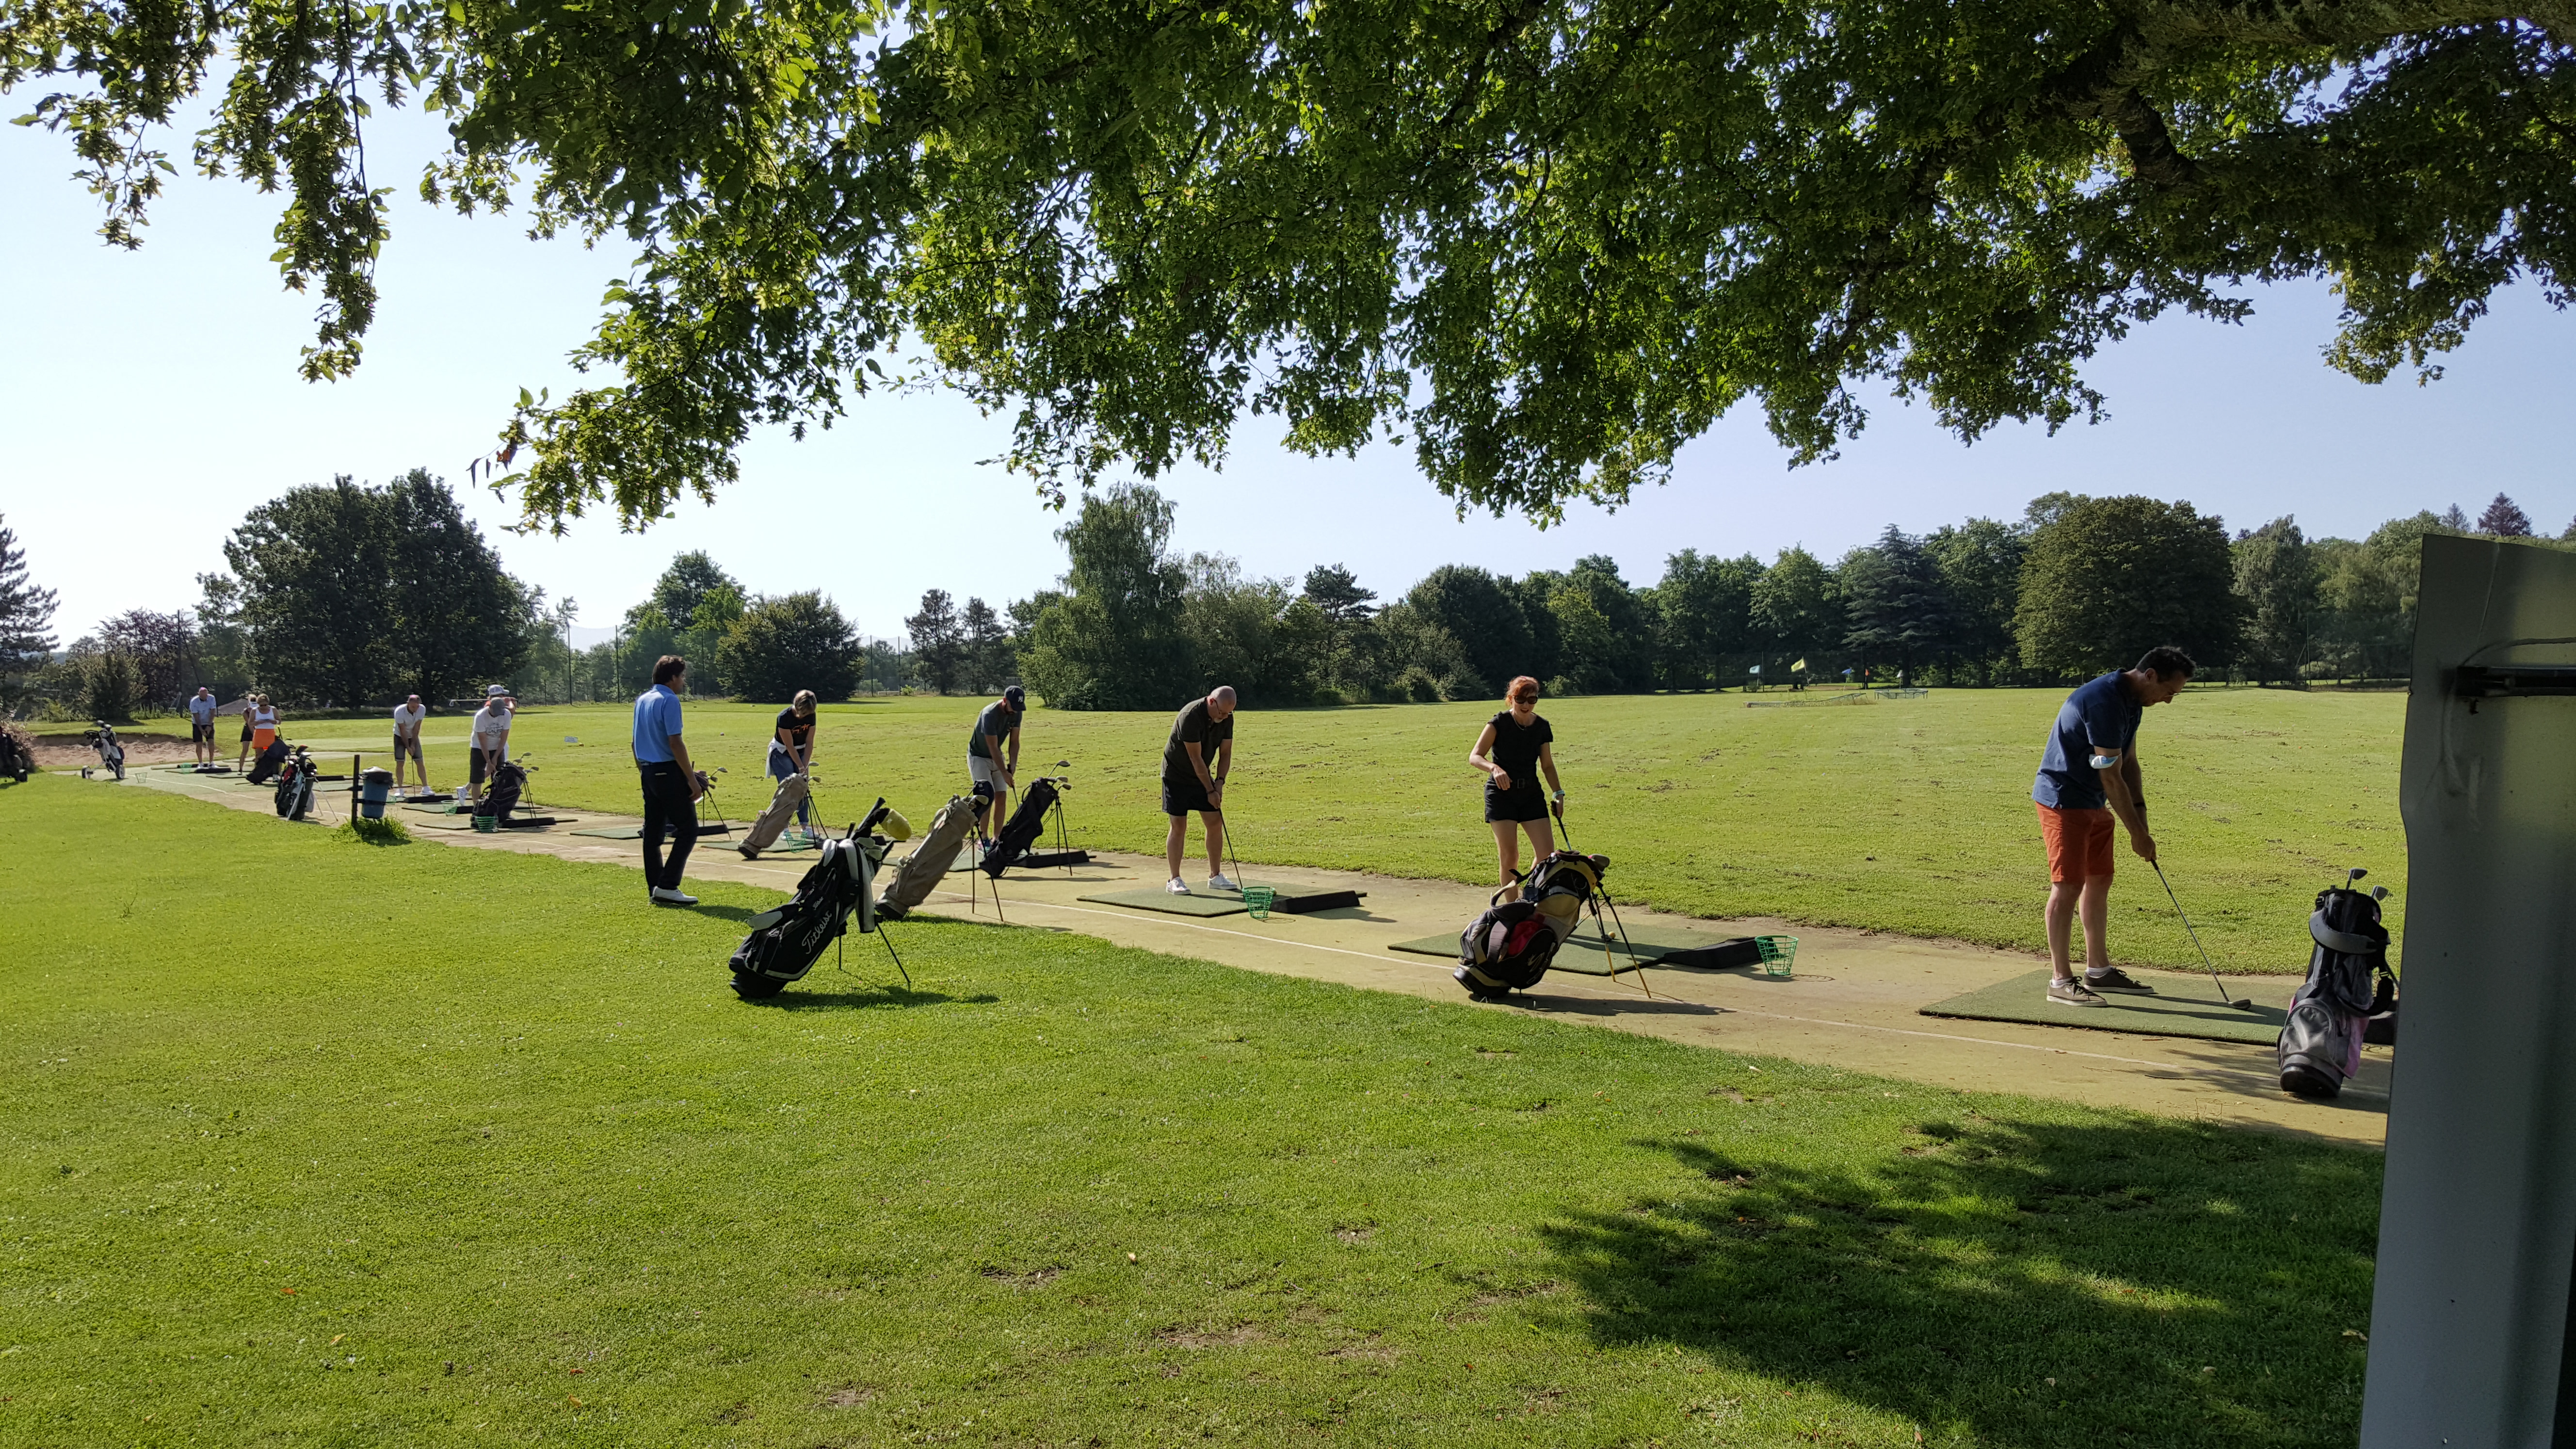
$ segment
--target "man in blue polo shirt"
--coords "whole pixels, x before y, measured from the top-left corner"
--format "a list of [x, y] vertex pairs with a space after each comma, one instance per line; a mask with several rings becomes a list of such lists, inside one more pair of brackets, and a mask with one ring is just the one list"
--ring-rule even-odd
[[[2174, 699], [2197, 669], [2181, 650], [2163, 645], [2147, 652], [2136, 668], [2105, 674], [2076, 689], [2059, 709], [2033, 789], [2052, 880], [2044, 915], [2053, 973], [2045, 998], [2051, 1003], [2082, 1008], [2108, 1005], [2099, 992], [2147, 994], [2153, 990], [2110, 964], [2107, 946], [2107, 898], [2113, 875], [2113, 820], [2128, 828], [2133, 852], [2152, 864], [2158, 855], [2148, 829], [2135, 741], [2144, 708]], [[2086, 938], [2086, 970], [2079, 982], [2071, 966], [2072, 929], [2079, 915]]]
[[[654, 667], [654, 686], [636, 699], [632, 748], [639, 767], [643, 800], [642, 859], [651, 900], [659, 906], [694, 906], [698, 901], [678, 889], [696, 834], [695, 803], [704, 795], [702, 777], [695, 771], [682, 738], [681, 692], [685, 690], [685, 661], [677, 656], [662, 656]], [[667, 861], [662, 852], [662, 836], [668, 830], [674, 840]]]

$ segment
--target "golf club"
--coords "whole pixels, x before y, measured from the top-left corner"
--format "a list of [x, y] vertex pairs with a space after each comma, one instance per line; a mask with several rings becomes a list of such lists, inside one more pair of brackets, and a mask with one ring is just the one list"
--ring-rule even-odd
[[2252, 999], [2230, 999], [2204, 947], [2199, 941], [2195, 929], [2181, 906], [2161, 868], [2160, 862], [2150, 861], [2151, 865], [2175, 907], [2178, 916], [2183, 922], [2220, 993], [2221, 1002], [2233, 1009], [2250, 1011], [2256, 1009]]
[[[1598, 892], [1601, 901], [1607, 903], [1622, 946], [1627, 949], [1632, 965], [1638, 972], [1640, 986], [1648, 998], [1652, 997], [1651, 987], [1647, 982], [1644, 963], [1637, 958], [1625, 932], [1623, 920], [1619, 917], [1616, 906], [1605, 887]], [[1567, 849], [1575, 848], [1563, 816], [1561, 801], [1551, 799], [1550, 809]], [[1606, 962], [1611, 966], [1612, 980], [1616, 981], [1619, 969], [1611, 958], [1606, 931], [1603, 942]], [[1595, 919], [1597, 928], [1600, 907], [1595, 905]]]

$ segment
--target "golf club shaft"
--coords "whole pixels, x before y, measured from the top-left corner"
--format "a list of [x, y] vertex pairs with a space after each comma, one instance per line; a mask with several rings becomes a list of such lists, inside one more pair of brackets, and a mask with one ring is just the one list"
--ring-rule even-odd
[[2160, 862], [2150, 861], [2151, 865], [2185, 927], [2197, 950], [2203, 956], [2205, 967], [2212, 976], [2213, 984], [2219, 991], [2222, 1003], [2233, 1005], [2211, 959], [2197, 936], [2196, 930], [2172, 889], [2169, 881], [2162, 872]]

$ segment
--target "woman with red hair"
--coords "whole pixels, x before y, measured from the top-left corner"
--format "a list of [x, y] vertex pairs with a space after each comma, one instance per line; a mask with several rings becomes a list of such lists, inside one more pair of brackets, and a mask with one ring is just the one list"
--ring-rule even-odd
[[1562, 809], [1564, 793], [1552, 756], [1552, 727], [1535, 711], [1540, 687], [1532, 676], [1514, 678], [1507, 692], [1507, 708], [1486, 722], [1468, 759], [1487, 775], [1484, 817], [1494, 832], [1498, 850], [1500, 883], [1509, 888], [1518, 880], [1520, 833], [1526, 831], [1537, 860], [1543, 860], [1555, 851], [1547, 798], [1541, 794], [1539, 774], [1543, 770], [1557, 808]]

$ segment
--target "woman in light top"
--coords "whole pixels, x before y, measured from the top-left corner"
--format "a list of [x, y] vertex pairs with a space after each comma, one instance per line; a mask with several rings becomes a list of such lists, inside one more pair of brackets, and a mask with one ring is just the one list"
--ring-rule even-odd
[[1538, 861], [1555, 852], [1548, 808], [1550, 797], [1542, 794], [1538, 775], [1543, 771], [1555, 805], [1562, 809], [1564, 794], [1552, 756], [1552, 727], [1535, 711], [1540, 689], [1536, 679], [1524, 675], [1512, 681], [1507, 696], [1508, 708], [1492, 717], [1484, 726], [1468, 759], [1487, 775], [1484, 817], [1493, 830], [1498, 850], [1500, 883], [1508, 887], [1518, 879], [1520, 835], [1525, 830]]
[[263, 694], [255, 697], [247, 714], [253, 733], [252, 747], [254, 755], [264, 750], [277, 738], [280, 720], [279, 712], [270, 704], [269, 697]]

